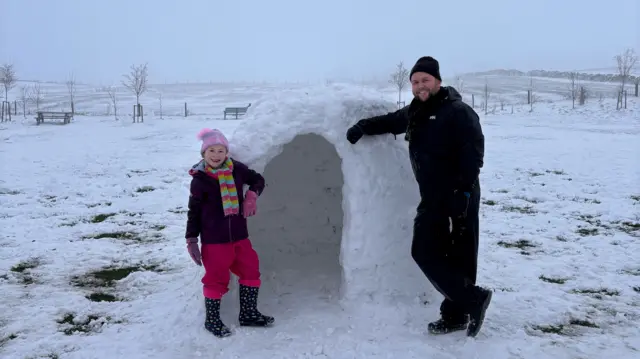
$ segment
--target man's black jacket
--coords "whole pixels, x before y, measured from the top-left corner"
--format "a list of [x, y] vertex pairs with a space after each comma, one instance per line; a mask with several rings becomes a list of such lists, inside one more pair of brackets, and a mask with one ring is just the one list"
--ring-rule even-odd
[[406, 133], [405, 138], [409, 144], [410, 159], [423, 202], [428, 201], [434, 206], [445, 205], [442, 200], [447, 201], [454, 189], [470, 193], [477, 184], [479, 174], [484, 162], [484, 137], [478, 115], [472, 108], [462, 101], [461, 95], [452, 87], [441, 87], [439, 92], [425, 102], [415, 99], [407, 106], [394, 112], [358, 121], [356, 125], [367, 135], [392, 134], [396, 135]]

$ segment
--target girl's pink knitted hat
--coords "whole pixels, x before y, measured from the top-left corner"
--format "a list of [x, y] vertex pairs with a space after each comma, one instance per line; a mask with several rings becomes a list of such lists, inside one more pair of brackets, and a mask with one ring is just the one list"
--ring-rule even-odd
[[201, 155], [205, 152], [207, 148], [216, 145], [223, 145], [229, 151], [229, 144], [227, 139], [222, 132], [216, 129], [211, 129], [205, 128], [200, 131], [197, 136], [198, 139], [203, 141], [201, 148]]

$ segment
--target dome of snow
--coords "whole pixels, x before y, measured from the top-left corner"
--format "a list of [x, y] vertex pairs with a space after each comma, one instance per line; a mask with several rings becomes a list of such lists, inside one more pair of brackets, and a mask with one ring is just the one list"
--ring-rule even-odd
[[403, 135], [396, 138], [392, 135], [365, 137], [354, 146], [345, 139], [346, 130], [359, 119], [393, 111], [396, 107], [378, 92], [353, 86], [333, 85], [307, 89], [284, 90], [253, 104], [243, 122], [230, 137], [231, 155], [264, 175], [267, 187], [258, 201], [258, 214], [249, 219], [250, 237], [260, 256], [264, 292], [279, 295], [314, 295], [328, 299], [381, 299], [399, 296], [414, 296], [431, 288], [419, 270], [410, 255], [413, 221], [419, 194], [413, 176]]

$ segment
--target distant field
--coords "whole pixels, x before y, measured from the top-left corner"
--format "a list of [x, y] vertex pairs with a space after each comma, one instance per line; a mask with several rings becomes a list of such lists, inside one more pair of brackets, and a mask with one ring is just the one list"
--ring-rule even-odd
[[[485, 84], [487, 84], [490, 92], [490, 100], [499, 101], [501, 100], [509, 104], [519, 104], [526, 103], [527, 99], [527, 90], [531, 88], [531, 83], [533, 83], [533, 90], [539, 102], [552, 102], [569, 99], [570, 93], [570, 83], [569, 79], [539, 77], [517, 76], [508, 76], [490, 75], [488, 76], [462, 76], [462, 89], [465, 95], [475, 94], [476, 98], [483, 96]], [[615, 98], [618, 89], [621, 84], [612, 82], [583, 81], [579, 81], [579, 85], [585, 86], [591, 98]], [[449, 80], [453, 86], [459, 86], [454, 78]], [[629, 92], [633, 93], [633, 87], [630, 83], [627, 87]]]
[[[278, 90], [308, 86], [308, 84], [282, 84], [192, 83], [190, 84], [164, 84], [150, 85], [148, 90], [141, 98], [145, 115], [158, 116], [184, 116], [186, 102], [189, 115], [203, 115], [221, 117], [225, 106], [244, 106]], [[445, 78], [444, 83], [455, 87], [462, 92], [465, 101], [471, 103], [472, 94], [477, 108], [484, 100], [484, 87], [486, 82], [490, 90], [489, 104], [494, 106], [507, 105], [521, 105], [527, 103], [527, 92], [532, 81], [537, 102], [554, 102], [568, 99], [570, 92], [568, 79], [558, 78], [498, 75], [462, 75], [460, 84], [456, 78]], [[76, 113], [94, 116], [112, 116], [113, 106], [107, 93], [99, 86], [79, 84], [76, 91], [75, 100]], [[70, 110], [69, 92], [64, 84], [50, 83], [40, 83], [42, 94], [42, 100], [39, 107], [44, 110]], [[612, 82], [580, 81], [588, 90], [590, 98], [604, 98], [613, 99], [619, 84]], [[117, 89], [118, 113], [121, 118], [130, 116], [136, 97], [123, 87]], [[392, 101], [397, 101], [397, 90], [385, 83], [377, 84], [360, 84], [378, 89], [382, 96]], [[23, 87], [29, 88], [33, 86], [34, 82], [20, 82], [9, 94], [9, 100], [18, 102], [18, 113], [22, 114], [21, 92]], [[403, 93], [403, 99], [407, 104], [411, 97], [411, 91], [408, 86]], [[30, 101], [27, 106], [27, 114], [35, 113], [35, 105]], [[633, 94], [633, 85], [628, 85], [629, 92]]]

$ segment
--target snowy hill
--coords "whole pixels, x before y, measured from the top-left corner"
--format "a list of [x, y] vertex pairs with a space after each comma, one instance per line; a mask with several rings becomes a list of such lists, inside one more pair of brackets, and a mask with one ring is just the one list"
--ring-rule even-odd
[[[309, 233], [302, 249], [284, 245], [275, 228], [253, 235], [255, 241], [282, 259], [288, 253], [293, 259], [263, 273], [269, 280], [260, 303], [261, 310], [276, 317], [275, 328], [247, 329], [234, 326], [238, 306], [233, 296], [223, 304], [223, 318], [232, 326], [235, 335], [220, 341], [204, 331], [201, 286], [202, 269], [190, 261], [183, 242], [189, 179], [186, 170], [199, 159], [195, 135], [202, 127], [221, 128], [226, 134], [250, 124], [252, 113], [244, 120], [220, 121], [224, 106], [273, 102], [262, 115], [280, 117], [279, 126], [295, 114], [292, 103], [307, 101], [303, 90], [297, 96], [280, 90], [302, 89], [304, 85], [157, 85], [142, 99], [148, 114], [143, 124], [133, 124], [125, 115], [119, 122], [104, 114], [109, 99], [92, 86], [79, 86], [76, 107], [80, 113], [70, 125], [36, 125], [32, 117], [0, 124], [0, 268], [0, 356], [4, 359], [49, 358], [247, 358], [480, 358], [637, 358], [640, 348], [640, 265], [636, 256], [640, 251], [640, 140], [640, 100], [630, 97], [627, 110], [616, 111], [613, 98], [594, 99], [572, 111], [570, 101], [560, 101], [568, 83], [551, 79], [538, 81], [538, 91], [554, 100], [537, 104], [533, 112], [520, 99], [528, 83], [501, 76], [489, 80], [512, 99], [515, 108], [481, 115], [487, 142], [486, 164], [482, 174], [481, 240], [478, 282], [496, 291], [483, 328], [477, 339], [469, 339], [462, 333], [436, 337], [426, 334], [426, 324], [437, 317], [440, 299], [427, 282], [398, 270], [396, 280], [413, 291], [339, 300], [334, 285], [340, 272], [337, 257], [320, 260], [320, 246]], [[383, 206], [359, 205], [365, 211], [378, 211], [375, 218], [389, 218], [397, 228], [411, 228], [414, 213]], [[46, 107], [65, 108], [65, 86], [46, 83]], [[382, 88], [361, 94], [362, 98], [395, 101], [394, 89]], [[316, 103], [319, 118], [336, 112], [335, 94], [328, 92], [325, 110]], [[401, 146], [401, 137], [387, 136], [365, 146]], [[286, 281], [307, 263], [316, 266], [296, 283]], [[163, 92], [165, 119], [159, 119], [156, 94]], [[399, 230], [397, 238], [368, 238], [372, 241], [410, 242]], [[484, 77], [464, 82], [466, 89], [484, 85]], [[197, 115], [179, 116], [185, 100]], [[122, 109], [130, 109], [134, 97], [122, 94]], [[408, 250], [399, 268], [414, 267]], [[303, 219], [321, 229], [325, 217]], [[322, 228], [324, 234], [336, 228]]]

